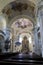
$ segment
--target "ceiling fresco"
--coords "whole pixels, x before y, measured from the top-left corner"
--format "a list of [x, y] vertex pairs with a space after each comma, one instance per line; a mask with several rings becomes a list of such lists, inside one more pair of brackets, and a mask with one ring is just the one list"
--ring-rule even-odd
[[22, 28], [23, 29], [29, 27], [33, 28], [33, 24], [29, 19], [21, 18], [22, 19], [18, 19], [18, 20], [14, 22], [13, 26], [17, 27], [18, 28]]
[[[33, 18], [35, 18], [35, 5], [34, 7], [33, 4], [34, 3], [27, 4], [29, 3], [25, 3], [13, 1], [14, 2], [12, 2], [7, 5], [6, 5], [2, 11], [2, 13], [7, 15], [9, 20], [13, 19], [14, 17], [20, 15], [25, 14], [23, 15], [28, 15]], [[31, 6], [30, 4], [31, 4], [32, 4]]]

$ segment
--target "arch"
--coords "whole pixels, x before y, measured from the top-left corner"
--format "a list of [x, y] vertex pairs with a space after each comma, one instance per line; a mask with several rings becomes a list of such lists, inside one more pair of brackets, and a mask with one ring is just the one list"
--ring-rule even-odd
[[33, 24], [34, 25], [35, 24], [35, 20], [34, 20], [30, 17], [26, 15], [19, 15], [15, 17], [10, 21], [10, 23], [8, 27], [12, 25], [17, 19], [25, 18], [30, 20]]
[[26, 36], [27, 38], [31, 36], [31, 34], [27, 32], [23, 32], [19, 34], [19, 37], [23, 36], [22, 37]]

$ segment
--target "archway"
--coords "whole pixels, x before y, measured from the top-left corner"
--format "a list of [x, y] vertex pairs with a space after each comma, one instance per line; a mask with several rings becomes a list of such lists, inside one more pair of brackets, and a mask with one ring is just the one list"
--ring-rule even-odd
[[29, 41], [28, 45], [29, 44], [28, 48], [29, 46], [29, 51], [27, 51], [32, 53], [33, 51], [33, 43], [31, 34], [30, 34], [27, 32], [22, 32], [19, 36], [19, 41], [21, 44], [22, 45], [23, 38], [26, 36], [28, 41]]
[[[22, 46], [22, 40], [24, 36], [27, 36], [29, 42], [29, 46], [30, 46], [30, 51], [33, 52], [33, 41], [32, 38], [33, 38], [33, 32], [32, 32], [32, 29], [33, 29], [33, 23], [31, 22], [31, 20], [28, 19], [28, 18], [24, 18], [24, 17], [15, 20], [11, 26], [12, 29], [13, 29], [12, 35], [13, 34], [13, 39], [14, 39], [14, 42], [13, 42], [13, 51], [14, 51], [14, 49], [16, 49], [15, 51], [20, 51], [21, 52], [21, 49], [22, 47], [21, 46]], [[16, 44], [18, 42], [18, 44]], [[15, 47], [15, 45], [17, 46]], [[19, 42], [21, 42], [19, 43]], [[21, 38], [22, 38], [22, 39]], [[21, 44], [20, 43], [21, 43]]]

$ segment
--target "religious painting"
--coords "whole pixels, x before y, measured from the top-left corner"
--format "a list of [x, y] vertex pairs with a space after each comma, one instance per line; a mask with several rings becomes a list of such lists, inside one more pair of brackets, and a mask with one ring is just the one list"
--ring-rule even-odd
[[24, 29], [25, 28], [29, 27], [33, 27], [33, 23], [28, 19], [23, 18], [19, 19], [15, 22], [16, 27]]
[[6, 14], [8, 17], [10, 21], [14, 16], [15, 16], [18, 11], [20, 16], [22, 14], [24, 13], [22, 12], [26, 12], [26, 14], [28, 10], [28, 15], [32, 17], [33, 18], [36, 16], [34, 14], [35, 6], [31, 6], [30, 3], [28, 6], [28, 3], [17, 2], [15, 1], [13, 2], [12, 2], [5, 7], [4, 8], [2, 11], [2, 13]]

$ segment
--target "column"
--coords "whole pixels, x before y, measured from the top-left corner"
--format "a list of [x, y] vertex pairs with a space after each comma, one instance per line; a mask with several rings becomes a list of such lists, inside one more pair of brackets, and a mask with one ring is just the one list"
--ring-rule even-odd
[[37, 28], [37, 24], [36, 27], [34, 29], [34, 52], [38, 55], [42, 54], [41, 53], [40, 43], [38, 43], [38, 37]]
[[40, 27], [41, 37], [41, 41], [42, 49], [41, 47], [42, 53], [42, 58], [43, 56], [43, 11], [41, 9], [39, 12], [40, 22]]

